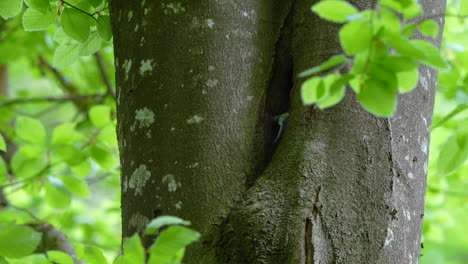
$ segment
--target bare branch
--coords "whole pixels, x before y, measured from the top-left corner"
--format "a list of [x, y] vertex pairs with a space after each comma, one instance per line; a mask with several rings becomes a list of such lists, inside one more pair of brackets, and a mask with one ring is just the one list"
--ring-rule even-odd
[[110, 79], [105, 66], [103, 57], [100, 51], [97, 51], [94, 55], [96, 59], [97, 64], [101, 74], [101, 76], [106, 87], [106, 94], [110, 95], [111, 96], [115, 99], [115, 95], [114, 91], [113, 86]]
[[72, 102], [87, 101], [100, 102], [103, 98], [104, 96], [100, 94], [93, 94], [91, 95], [78, 95], [59, 97], [47, 97], [27, 98], [23, 98], [15, 99], [4, 102], [0, 102], [0, 108], [3, 107], [10, 106], [18, 104], [41, 103], [53, 103]]

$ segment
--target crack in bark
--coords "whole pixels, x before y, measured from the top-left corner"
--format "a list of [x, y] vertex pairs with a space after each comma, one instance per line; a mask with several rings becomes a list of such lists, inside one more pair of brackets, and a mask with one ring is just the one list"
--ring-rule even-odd
[[292, 89], [293, 83], [293, 64], [291, 52], [292, 34], [292, 28], [294, 13], [294, 9], [296, 2], [295, 0], [290, 3], [289, 8], [278, 30], [278, 36], [274, 45], [273, 58], [270, 70], [270, 77], [266, 80], [267, 87], [262, 100], [264, 104], [263, 115], [259, 115], [264, 118], [258, 122], [259, 130], [264, 139], [261, 143], [264, 150], [264, 157], [260, 159], [256, 167], [254, 175], [246, 179], [246, 189], [250, 189], [258, 178], [268, 166], [275, 150], [280, 142], [273, 143], [275, 138], [280, 128], [274, 121], [273, 117], [289, 111], [289, 94]]

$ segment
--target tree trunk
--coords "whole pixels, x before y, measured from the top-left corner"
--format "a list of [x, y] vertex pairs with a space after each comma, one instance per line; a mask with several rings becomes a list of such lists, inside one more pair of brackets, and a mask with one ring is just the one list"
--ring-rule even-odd
[[[389, 119], [375, 117], [364, 110], [358, 103], [353, 92], [348, 91], [342, 103], [324, 111], [302, 105], [300, 98], [300, 83], [305, 80], [296, 77], [298, 73], [322, 62], [330, 56], [341, 52], [337, 34], [340, 25], [327, 22], [310, 13], [310, 8], [316, 1], [303, 0], [265, 1], [144, 1], [112, 0], [111, 7], [116, 61], [118, 137], [121, 156], [123, 238], [141, 230], [149, 220], [160, 215], [176, 215], [192, 221], [194, 229], [202, 233], [202, 241], [188, 248], [185, 263], [287, 263], [418, 263], [426, 181], [429, 135], [427, 128], [431, 121], [436, 74], [433, 69], [422, 67], [419, 87], [413, 92], [400, 96], [397, 114]], [[273, 117], [289, 110], [288, 127], [278, 146], [274, 142], [278, 130]], [[426, 16], [444, 13], [444, 1], [425, 2]], [[369, 8], [369, 1], [349, 1], [361, 8]], [[443, 17], [436, 19], [443, 25]]]

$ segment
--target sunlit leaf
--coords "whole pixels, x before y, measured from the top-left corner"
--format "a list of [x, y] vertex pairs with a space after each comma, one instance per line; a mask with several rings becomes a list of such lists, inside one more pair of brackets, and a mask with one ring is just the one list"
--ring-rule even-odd
[[16, 133], [18, 137], [26, 141], [39, 145], [44, 146], [46, 142], [46, 131], [42, 123], [37, 119], [32, 118], [23, 116], [17, 118]]
[[439, 30], [439, 26], [435, 21], [431, 20], [425, 20], [418, 24], [419, 30], [424, 36], [432, 37], [433, 38], [437, 37]]
[[159, 216], [151, 221], [146, 227], [144, 234], [150, 235], [155, 234], [158, 232], [161, 227], [169, 225], [190, 225], [191, 223], [178, 217], [172, 216]]
[[348, 54], [353, 55], [366, 50], [371, 46], [372, 34], [372, 30], [370, 25], [361, 21], [354, 21], [349, 23], [342, 27], [339, 32], [340, 42], [344, 50]]
[[304, 77], [309, 76], [322, 71], [326, 70], [343, 63], [346, 61], [346, 57], [343, 55], [335, 55], [337, 56], [333, 56], [326, 61], [324, 62], [320, 65], [307, 70], [299, 74], [298, 77]]
[[26, 226], [22, 226], [9, 223], [5, 223], [0, 226], [0, 256], [11, 258], [19, 258], [31, 254], [36, 248], [39, 244], [41, 239], [41, 234], [35, 231], [30, 227]]
[[321, 1], [316, 4], [312, 6], [312, 11], [314, 12], [324, 19], [328, 20], [333, 22], [342, 23], [346, 22], [348, 17], [355, 14], [359, 12], [356, 7], [349, 3], [345, 1], [339, 0], [330, 0], [326, 1]]
[[62, 12], [61, 18], [61, 22], [64, 32], [71, 37], [80, 42], [84, 42], [88, 39], [90, 31], [90, 26], [93, 25], [94, 21], [92, 18], [83, 13], [72, 8], [64, 8]]
[[22, 19], [23, 26], [25, 31], [40, 31], [45, 30], [53, 23], [54, 23], [55, 18], [55, 14], [50, 10], [45, 11], [44, 13], [31, 8], [30, 8], [25, 11], [23, 16]]
[[45, 190], [45, 198], [48, 204], [53, 207], [56, 208], [66, 208], [70, 205], [71, 201], [71, 197], [69, 192], [67, 191], [62, 182], [58, 179], [54, 177], [49, 176], [47, 181], [44, 186]]
[[150, 248], [150, 255], [149, 264], [179, 262], [182, 257], [181, 250], [184, 250], [185, 247], [196, 241], [200, 238], [200, 234], [197, 232], [182, 226], [172, 226], [161, 232], [153, 245]]
[[97, 29], [102, 39], [106, 41], [110, 41], [112, 37], [112, 32], [110, 20], [110, 17], [106, 15], [103, 15], [99, 17], [97, 21]]
[[145, 250], [138, 235], [139, 234], [134, 234], [132, 237], [125, 239], [123, 248], [124, 254], [125, 257], [132, 260], [134, 264], [144, 264], [145, 260]]
[[56, 250], [52, 251], [47, 251], [47, 255], [49, 259], [55, 263], [60, 264], [74, 264], [74, 262], [73, 258], [69, 255], [61, 251], [57, 251]]
[[54, 54], [53, 60], [53, 64], [55, 67], [62, 68], [67, 67], [74, 63], [78, 58], [80, 50], [80, 45], [76, 44], [72, 44], [68, 45], [62, 44], [57, 47]]
[[0, 151], [7, 151], [6, 143], [5, 142], [3, 135], [0, 134]]
[[61, 179], [67, 189], [72, 193], [78, 196], [83, 197], [88, 197], [90, 194], [87, 183], [83, 180], [79, 178], [71, 176], [62, 176]]
[[22, 0], [4, 0], [0, 1], [0, 16], [4, 19], [6, 19], [17, 16], [21, 10], [22, 4]]
[[109, 106], [105, 105], [97, 105], [92, 107], [89, 111], [89, 117], [91, 121], [95, 127], [103, 127], [110, 123], [111, 119], [110, 120], [111, 109]]

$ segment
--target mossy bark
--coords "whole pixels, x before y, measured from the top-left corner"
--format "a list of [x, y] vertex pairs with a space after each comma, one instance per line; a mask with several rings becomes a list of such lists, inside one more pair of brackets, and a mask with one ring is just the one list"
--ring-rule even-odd
[[[123, 236], [127, 237], [142, 230], [147, 221], [159, 215], [176, 215], [193, 222], [193, 228], [203, 233], [202, 241], [189, 248], [185, 263], [417, 263], [419, 256], [429, 137], [427, 128], [431, 121], [436, 72], [422, 66], [420, 86], [413, 92], [400, 96], [397, 114], [392, 119], [378, 118], [363, 110], [350, 90], [341, 104], [323, 111], [301, 105], [299, 88], [303, 79], [296, 78], [297, 73], [320, 63], [330, 56], [341, 52], [337, 37], [339, 26], [322, 20], [310, 12], [310, 6], [316, 2], [307, 0], [269, 1], [134, 1], [112, 0], [111, 11], [115, 47], [118, 108], [118, 133], [122, 170], [122, 202]], [[278, 132], [272, 117], [289, 110], [288, 127], [278, 146], [273, 142]], [[424, 4], [428, 15], [444, 13], [444, 3], [438, 1]], [[368, 1], [350, 1], [362, 8], [368, 7]], [[147, 113], [145, 118], [136, 114]]]

